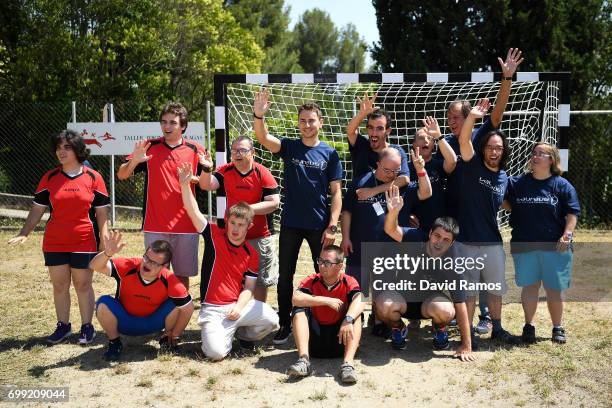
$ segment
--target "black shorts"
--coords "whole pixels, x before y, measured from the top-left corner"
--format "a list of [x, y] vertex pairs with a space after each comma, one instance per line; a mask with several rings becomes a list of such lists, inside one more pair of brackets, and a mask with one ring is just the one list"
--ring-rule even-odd
[[45, 266], [56, 266], [68, 264], [71, 268], [80, 269], [89, 269], [89, 263], [97, 254], [97, 252], [85, 253], [87, 252], [44, 252]]
[[406, 312], [405, 312], [400, 316], [407, 319], [425, 319], [425, 318], [422, 314], [421, 310], [423, 302], [407, 302], [406, 305]]
[[338, 342], [338, 335], [343, 319], [332, 325], [321, 325], [312, 315], [309, 308], [297, 307], [293, 307], [292, 316], [303, 311], [308, 316], [309, 332], [309, 356], [317, 358], [340, 358], [344, 356], [344, 345]]

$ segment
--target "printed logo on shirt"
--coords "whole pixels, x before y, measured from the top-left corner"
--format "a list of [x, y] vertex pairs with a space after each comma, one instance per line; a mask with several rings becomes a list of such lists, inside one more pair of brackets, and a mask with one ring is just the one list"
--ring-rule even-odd
[[533, 204], [535, 205], [540, 204], [556, 206], [558, 203], [558, 197], [549, 195], [547, 196], [525, 197], [520, 197], [516, 199], [516, 204]]
[[327, 161], [314, 161], [302, 160], [294, 158], [293, 157], [292, 162], [293, 164], [299, 166], [309, 168], [314, 168], [322, 171], [326, 169], [327, 165]]
[[78, 192], [81, 190], [77, 187], [72, 187], [74, 188], [64, 188], [63, 191], [66, 192]]
[[504, 195], [504, 190], [503, 186], [494, 186], [492, 185], [490, 180], [485, 178], [479, 177], [479, 184], [487, 188], [493, 192], [494, 194], [502, 196]]

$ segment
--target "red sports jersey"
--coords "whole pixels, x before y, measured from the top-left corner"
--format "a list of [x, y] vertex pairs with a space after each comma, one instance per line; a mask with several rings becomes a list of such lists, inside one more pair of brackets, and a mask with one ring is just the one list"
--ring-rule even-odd
[[336, 323], [345, 316], [349, 305], [355, 295], [361, 292], [359, 284], [352, 276], [342, 273], [338, 282], [329, 289], [325, 284], [322, 278], [319, 274], [313, 274], [304, 279], [300, 284], [298, 290], [314, 296], [322, 296], [336, 298], [342, 300], [344, 304], [340, 311], [336, 311], [328, 306], [318, 306], [310, 308], [313, 316], [321, 325], [331, 325]]
[[[145, 186], [143, 208], [143, 230], [147, 232], [168, 233], [197, 233], [183, 206], [180, 183], [178, 177], [178, 166], [185, 161], [191, 163], [194, 174], [199, 174], [198, 152], [204, 152], [203, 148], [195, 142], [183, 138], [182, 143], [174, 147], [170, 147], [162, 137], [157, 139], [149, 140], [151, 144], [146, 154], [153, 157], [149, 160], [140, 164], [135, 168], [135, 172], [145, 172]], [[196, 192], [193, 184], [191, 192]], [[127, 159], [131, 158], [130, 154]]]
[[149, 283], [145, 283], [139, 273], [140, 267], [142, 262], [142, 258], [116, 258], [111, 260], [111, 275], [117, 282], [117, 288], [115, 297], [130, 315], [144, 317], [153, 314], [169, 297], [177, 307], [183, 306], [191, 301], [191, 297], [185, 287], [175, 275], [171, 271], [166, 268], [162, 268], [157, 278]]
[[[238, 202], [243, 201], [249, 204], [255, 204], [263, 201], [264, 197], [279, 193], [278, 184], [270, 171], [264, 166], [254, 161], [252, 170], [245, 174], [241, 174], [232, 162], [218, 168], [213, 174], [218, 181], [220, 186], [217, 192], [217, 196], [227, 196], [227, 208], [229, 208]], [[255, 215], [253, 222], [253, 226], [248, 230], [246, 239], [250, 239], [270, 236], [274, 233], [273, 226], [273, 213], [265, 215]], [[223, 228], [223, 222], [218, 223]]]
[[245, 279], [257, 277], [259, 261], [257, 253], [246, 240], [241, 246], [234, 246], [228, 239], [224, 229], [209, 223], [202, 232], [205, 248], [201, 269], [200, 295], [202, 303], [217, 305], [224, 305], [236, 302], [243, 289]]
[[50, 217], [46, 225], [43, 242], [43, 252], [96, 252], [98, 247], [98, 229], [95, 216], [95, 208], [106, 206], [110, 203], [108, 195], [103, 179], [99, 173], [87, 167], [83, 167], [83, 172], [76, 176], [68, 176], [60, 167], [49, 171], [43, 176], [36, 190], [34, 201], [37, 204], [49, 207]]

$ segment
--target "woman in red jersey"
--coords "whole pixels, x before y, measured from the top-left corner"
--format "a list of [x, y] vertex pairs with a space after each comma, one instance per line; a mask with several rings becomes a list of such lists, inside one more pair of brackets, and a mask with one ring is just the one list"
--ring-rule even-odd
[[37, 225], [48, 207], [50, 216], [45, 228], [43, 243], [43, 253], [53, 287], [54, 304], [58, 321], [55, 331], [46, 339], [48, 343], [55, 344], [61, 342], [71, 334], [70, 313], [70, 284], [72, 280], [77, 295], [82, 324], [80, 332], [79, 344], [90, 344], [95, 337], [95, 330], [91, 323], [94, 309], [94, 293], [92, 285], [92, 270], [88, 268], [90, 260], [97, 254], [100, 234], [107, 236], [107, 208], [110, 202], [104, 181], [99, 173], [88, 167], [83, 165], [89, 154], [82, 137], [74, 131], [65, 130], [51, 137], [50, 146], [58, 159], [60, 166], [45, 173], [36, 190], [32, 207], [23, 227], [18, 235], [9, 240], [9, 244], [19, 244], [24, 242], [29, 234]]

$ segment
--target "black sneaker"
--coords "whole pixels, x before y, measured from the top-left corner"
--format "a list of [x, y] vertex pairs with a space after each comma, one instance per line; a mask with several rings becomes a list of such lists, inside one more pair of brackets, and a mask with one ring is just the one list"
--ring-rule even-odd
[[528, 344], [534, 344], [536, 341], [535, 326], [534, 326], [530, 324], [525, 324], [523, 328], [521, 339], [523, 343]]
[[105, 360], [110, 361], [118, 361], [122, 352], [123, 346], [121, 341], [118, 337], [117, 339], [113, 341], [109, 341], [108, 347], [106, 353], [105, 351], [104, 356]]
[[57, 344], [63, 341], [71, 335], [71, 323], [64, 323], [58, 320], [55, 331], [51, 335], [46, 338], [47, 343], [52, 344]]
[[256, 349], [255, 342], [247, 340], [239, 339], [239, 344], [240, 348], [246, 350], [251, 351], [255, 351]]
[[280, 329], [278, 330], [273, 339], [273, 344], [278, 345], [280, 345], [286, 343], [291, 335], [292, 331], [291, 325], [287, 324], [288, 325], [281, 325]]
[[566, 338], [565, 331], [563, 327], [553, 327], [552, 332], [552, 336], [551, 338], [552, 342], [560, 344], [565, 344], [566, 342]]
[[517, 345], [521, 343], [520, 337], [513, 335], [504, 329], [501, 329], [492, 331], [491, 340], [494, 340], [500, 343], [511, 345]]

